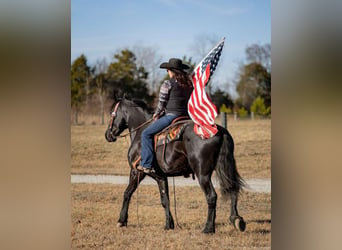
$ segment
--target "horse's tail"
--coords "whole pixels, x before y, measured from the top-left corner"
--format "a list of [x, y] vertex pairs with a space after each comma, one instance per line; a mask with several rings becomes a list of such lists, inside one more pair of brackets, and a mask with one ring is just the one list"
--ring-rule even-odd
[[219, 180], [221, 192], [224, 199], [227, 199], [231, 193], [239, 193], [242, 187], [245, 185], [243, 180], [239, 174], [237, 170], [234, 155], [234, 143], [232, 138], [226, 130], [223, 134], [223, 141], [220, 150], [216, 166], [216, 172]]

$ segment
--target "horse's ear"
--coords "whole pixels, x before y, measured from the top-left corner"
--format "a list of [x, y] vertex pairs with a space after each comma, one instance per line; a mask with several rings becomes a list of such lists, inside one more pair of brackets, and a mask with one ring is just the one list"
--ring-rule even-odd
[[129, 93], [127, 94], [125, 91], [122, 98], [122, 100], [131, 100], [131, 97]]
[[117, 96], [116, 92], [114, 90], [113, 97], [113, 101], [116, 102], [117, 102], [118, 99]]

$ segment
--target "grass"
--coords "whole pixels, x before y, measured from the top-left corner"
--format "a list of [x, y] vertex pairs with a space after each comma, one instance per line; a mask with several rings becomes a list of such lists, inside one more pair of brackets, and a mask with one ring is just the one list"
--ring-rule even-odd
[[[90, 249], [252, 249], [270, 249], [271, 237], [271, 199], [270, 194], [262, 194], [245, 192], [240, 195], [239, 212], [244, 218], [247, 224], [246, 231], [241, 233], [228, 223], [229, 210], [229, 202], [224, 203], [218, 198], [216, 224], [216, 233], [212, 235], [205, 235], [201, 233], [206, 219], [207, 207], [203, 193], [199, 187], [176, 187], [177, 211], [177, 217], [179, 224], [182, 228], [177, 227], [173, 230], [166, 231], [163, 229], [165, 221], [164, 210], [160, 203], [159, 192], [157, 186], [140, 186], [137, 192], [132, 197], [129, 213], [128, 226], [121, 228], [116, 227], [117, 222], [121, 207], [122, 198], [125, 186], [104, 184], [72, 184], [72, 225], [71, 246], [73, 250], [81, 248]], [[173, 201], [173, 194], [171, 191], [171, 210], [176, 224]]]
[[129, 166], [127, 162], [127, 153], [129, 145], [129, 138], [121, 139], [114, 143], [109, 143], [105, 140], [104, 133], [106, 129], [106, 126], [94, 125], [87, 125], [83, 126], [72, 126], [71, 129], [71, 174], [106, 174], [129, 175]]

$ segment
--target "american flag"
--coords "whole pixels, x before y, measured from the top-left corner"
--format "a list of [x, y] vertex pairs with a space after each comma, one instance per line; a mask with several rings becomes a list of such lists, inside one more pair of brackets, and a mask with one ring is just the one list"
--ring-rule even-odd
[[191, 118], [195, 122], [194, 128], [194, 132], [199, 135], [203, 139], [212, 137], [218, 132], [217, 127], [215, 123], [215, 119], [217, 116], [217, 109], [210, 99], [204, 88], [209, 81], [215, 70], [219, 60], [224, 44], [225, 37], [201, 60], [201, 61], [196, 67], [193, 72], [192, 77], [194, 88], [188, 103], [188, 112]]

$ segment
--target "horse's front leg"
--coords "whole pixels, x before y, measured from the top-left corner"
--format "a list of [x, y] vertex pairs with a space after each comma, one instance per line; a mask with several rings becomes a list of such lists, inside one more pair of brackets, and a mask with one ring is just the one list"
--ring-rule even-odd
[[145, 177], [146, 175], [142, 172], [138, 171], [134, 169], [131, 169], [130, 174], [129, 183], [124, 193], [123, 200], [123, 202], [120, 214], [120, 218], [119, 218], [117, 226], [120, 227], [127, 226], [128, 216], [128, 212], [130, 200], [132, 195], [135, 191], [140, 183]]
[[174, 221], [172, 215], [170, 211], [170, 206], [169, 195], [168, 182], [166, 177], [160, 179], [156, 179], [158, 183], [160, 194], [161, 201], [162, 205], [164, 208], [165, 209], [166, 223], [164, 228], [165, 230], [174, 229]]

